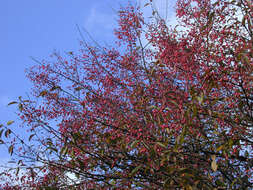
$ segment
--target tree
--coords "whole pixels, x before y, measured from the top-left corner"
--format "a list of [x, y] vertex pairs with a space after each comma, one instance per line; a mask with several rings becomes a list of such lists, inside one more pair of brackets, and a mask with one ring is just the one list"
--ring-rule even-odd
[[[18, 137], [6, 126], [2, 126], [2, 133], [14, 138], [9, 147], [9, 152], [19, 156], [18, 166], [25, 172], [21, 178], [21, 182], [29, 187], [36, 187], [40, 189], [79, 189], [232, 189], [249, 189], [253, 187], [252, 174], [252, 155], [253, 139], [252, 135], [253, 119], [253, 54], [252, 21], [253, 7], [249, 0], [177, 0], [177, 15], [181, 28], [167, 26], [165, 21], [154, 11], [151, 19], [146, 21], [139, 9], [130, 5], [119, 11], [118, 28], [114, 31], [117, 38], [115, 47], [92, 46], [82, 40], [82, 50], [80, 54], [70, 52], [67, 59], [56, 53], [52, 54], [56, 61], [35, 61], [39, 63], [27, 71], [27, 75], [34, 85], [32, 98], [10, 103], [19, 105], [20, 117], [24, 123], [23, 127], [31, 133], [28, 142]], [[21, 146], [17, 146], [17, 142], [21, 142]]]

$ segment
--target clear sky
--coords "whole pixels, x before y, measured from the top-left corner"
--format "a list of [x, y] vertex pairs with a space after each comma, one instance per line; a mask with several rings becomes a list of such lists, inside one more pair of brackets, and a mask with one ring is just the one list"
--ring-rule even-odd
[[[6, 105], [10, 102], [17, 99], [18, 96], [26, 96], [31, 87], [31, 83], [26, 79], [24, 70], [35, 64], [31, 59], [30, 56], [40, 59], [45, 59], [55, 50], [62, 52], [67, 51], [74, 51], [79, 49], [79, 42], [80, 36], [76, 26], [77, 25], [86, 29], [92, 36], [96, 40], [101, 43], [105, 42], [109, 43], [113, 38], [113, 29], [115, 26], [117, 17], [115, 10], [117, 10], [120, 4], [126, 3], [126, 0], [71, 0], [73, 1], [65, 0], [2, 0], [0, 8], [0, 85], [0, 123], [5, 123], [10, 120], [17, 120], [17, 116], [14, 114], [15, 106], [7, 107]], [[8, 158], [5, 148], [0, 145], [0, 161]], [[164, 11], [165, 0], [157, 0], [157, 7]], [[172, 17], [172, 1], [169, 1], [168, 17]], [[140, 0], [142, 5], [146, 2]], [[133, 0], [129, 2], [136, 2]]]

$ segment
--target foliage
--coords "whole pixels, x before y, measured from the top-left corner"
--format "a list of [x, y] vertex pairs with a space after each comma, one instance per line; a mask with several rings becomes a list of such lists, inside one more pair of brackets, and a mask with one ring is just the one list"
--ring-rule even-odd
[[27, 75], [34, 85], [32, 98], [10, 103], [19, 105], [19, 115], [23, 122], [23, 126], [31, 135], [28, 140], [21, 139], [10, 130], [11, 121], [2, 127], [1, 133], [11, 139], [9, 151], [18, 160], [18, 166], [23, 173], [20, 179], [23, 185], [40, 189], [183, 189], [249, 189], [253, 187], [252, 175], [253, 117], [253, 35], [252, 24], [253, 7], [249, 0], [177, 0], [177, 15], [180, 27], [168, 27], [163, 19], [154, 11], [152, 17], [146, 21], [139, 9], [130, 5], [119, 11], [118, 28], [114, 31], [117, 38], [115, 47], [92, 46], [82, 40], [80, 53], [69, 52], [67, 59], [56, 53], [52, 54], [56, 61], [42, 61], [27, 71]]

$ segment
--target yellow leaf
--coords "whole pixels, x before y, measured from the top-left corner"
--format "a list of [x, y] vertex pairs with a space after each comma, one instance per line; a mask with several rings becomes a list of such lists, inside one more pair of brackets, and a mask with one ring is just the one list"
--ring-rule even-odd
[[14, 122], [15, 121], [11, 120], [7, 122], [7, 125], [10, 125], [14, 123]]
[[221, 151], [224, 147], [224, 145], [219, 146], [216, 150], [217, 152]]
[[211, 155], [211, 158], [212, 160], [216, 160], [216, 155]]
[[218, 166], [216, 162], [216, 156], [214, 155], [211, 156], [212, 161], [211, 166], [212, 169], [215, 173], [217, 170]]
[[211, 164], [211, 167], [214, 172], [216, 172], [218, 167], [216, 161], [217, 160], [213, 160]]

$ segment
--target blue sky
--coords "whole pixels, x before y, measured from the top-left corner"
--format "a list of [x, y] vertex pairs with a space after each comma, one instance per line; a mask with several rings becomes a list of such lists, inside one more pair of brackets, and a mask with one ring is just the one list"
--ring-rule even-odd
[[[94, 1], [80, 0], [69, 1], [65, 0], [9, 0], [7, 1], [1, 1], [0, 14], [0, 21], [1, 25], [0, 36], [0, 64], [1, 68], [0, 73], [0, 123], [5, 123], [10, 120], [16, 120], [15, 110], [15, 106], [7, 107], [6, 105], [11, 101], [15, 100], [19, 96], [26, 96], [31, 87], [31, 83], [26, 79], [24, 70], [35, 64], [31, 59], [30, 56], [40, 59], [47, 58], [52, 51], [56, 50], [62, 52], [76, 50], [79, 48], [79, 42], [80, 36], [78, 31], [76, 25], [83, 27], [91, 33], [94, 38], [100, 41], [112, 38], [113, 24], [116, 23], [116, 15], [112, 8], [117, 6], [109, 1], [101, 0]], [[7, 156], [3, 146], [0, 146], [0, 159]]]
[[[115, 10], [122, 4], [128, 2], [125, 0], [98, 0], [94, 1], [84, 0], [74, 0], [70, 1], [64, 0], [8, 0], [1, 1], [0, 12], [0, 67], [0, 123], [5, 123], [10, 120], [17, 120], [17, 116], [14, 114], [15, 110], [15, 106], [9, 107], [6, 106], [9, 102], [15, 100], [19, 96], [25, 97], [29, 92], [32, 84], [26, 79], [24, 70], [35, 64], [31, 59], [30, 56], [40, 59], [47, 59], [50, 53], [56, 50], [61, 52], [68, 51], [74, 51], [79, 49], [79, 42], [80, 36], [76, 26], [77, 25], [86, 29], [92, 36], [96, 40], [101, 43], [106, 42], [110, 43], [113, 38], [113, 29], [116, 23], [117, 16]], [[8, 158], [5, 148], [0, 145], [0, 161]], [[161, 8], [165, 5], [162, 0], [157, 1], [157, 6]], [[170, 0], [169, 17], [173, 17], [171, 12], [172, 10], [172, 4]], [[144, 0], [140, 3], [145, 4]]]

